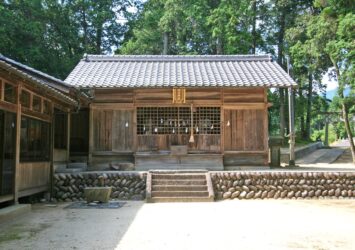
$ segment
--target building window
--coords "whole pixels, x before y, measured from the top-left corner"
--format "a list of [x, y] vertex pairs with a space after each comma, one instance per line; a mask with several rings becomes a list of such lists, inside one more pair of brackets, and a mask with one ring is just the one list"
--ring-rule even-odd
[[6, 102], [15, 103], [16, 103], [16, 90], [14, 86], [8, 83], [5, 83], [4, 95], [4, 99]]
[[[220, 107], [199, 107], [195, 108], [191, 111], [191, 107], [137, 107], [137, 135], [152, 134], [190, 134], [191, 127], [194, 131], [194, 134], [220, 134]], [[193, 112], [193, 126], [191, 126], [191, 112]]]
[[50, 115], [51, 111], [51, 105], [49, 101], [48, 100], [44, 100], [43, 103], [43, 113], [49, 115]]
[[22, 106], [28, 108], [30, 108], [30, 93], [26, 91], [21, 90], [23, 91], [21, 91], [20, 101]]
[[220, 122], [220, 108], [218, 107], [198, 107], [194, 113], [194, 125], [195, 133], [198, 134], [220, 134], [220, 127], [221, 129]]
[[58, 149], [66, 149], [67, 147], [67, 114], [63, 113], [57, 113], [56, 115], [55, 113], [54, 136], [54, 147]]
[[35, 96], [34, 94], [33, 99], [32, 108], [34, 111], [41, 112], [41, 98], [39, 96]]
[[20, 154], [20, 161], [49, 161], [50, 155], [50, 124], [46, 122], [41, 121], [25, 117], [21, 118], [21, 131]]

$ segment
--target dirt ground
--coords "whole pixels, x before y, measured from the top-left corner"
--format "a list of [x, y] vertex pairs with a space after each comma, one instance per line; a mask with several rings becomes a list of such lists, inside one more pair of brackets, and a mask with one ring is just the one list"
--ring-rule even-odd
[[120, 209], [62, 209], [68, 204], [62, 204], [56, 207], [47, 207], [41, 204], [33, 206], [32, 212], [10, 222], [0, 225], [0, 249], [117, 249], [143, 249], [147, 250], [188, 249], [306, 249], [355, 249], [355, 200], [237, 200], [209, 203], [168, 203], [146, 204], [142, 202], [128, 202]]

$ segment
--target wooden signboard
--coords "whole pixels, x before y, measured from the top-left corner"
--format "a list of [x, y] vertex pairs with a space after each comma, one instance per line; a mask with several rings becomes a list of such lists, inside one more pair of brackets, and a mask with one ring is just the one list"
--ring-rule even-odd
[[173, 104], [181, 104], [186, 103], [186, 89], [184, 88], [173, 88]]

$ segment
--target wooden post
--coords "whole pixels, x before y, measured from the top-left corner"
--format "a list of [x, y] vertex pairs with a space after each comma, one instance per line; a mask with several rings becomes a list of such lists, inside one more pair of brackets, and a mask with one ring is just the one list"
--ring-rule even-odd
[[52, 114], [51, 122], [51, 126], [50, 143], [50, 171], [49, 186], [50, 200], [52, 200], [53, 196], [54, 177], [54, 140], [55, 134], [55, 116], [54, 105], [50, 105], [52, 106], [51, 114]]
[[93, 135], [93, 117], [93, 109], [92, 104], [89, 104], [89, 148], [88, 161], [88, 165], [91, 166], [92, 164], [92, 156], [94, 140]]
[[22, 86], [18, 84], [17, 91], [17, 99], [16, 104], [17, 102], [16, 121], [16, 136], [15, 161], [15, 172], [14, 191], [14, 203], [18, 205], [19, 193], [20, 172], [20, 146], [21, 126], [21, 106], [20, 97]]
[[70, 142], [71, 126], [71, 116], [70, 111], [69, 109], [67, 116], [67, 134], [66, 147], [67, 151], [66, 160], [68, 164], [70, 161]]

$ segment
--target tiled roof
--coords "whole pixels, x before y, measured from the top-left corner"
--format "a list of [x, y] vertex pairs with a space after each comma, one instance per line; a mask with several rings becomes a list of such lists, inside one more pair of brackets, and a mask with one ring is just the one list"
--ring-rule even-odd
[[6, 70], [13, 72], [37, 85], [38, 87], [42, 88], [52, 95], [56, 96], [62, 100], [75, 105], [77, 104], [77, 101], [67, 95], [66, 95], [72, 87], [61, 80], [25, 65], [6, 57], [0, 54], [0, 67]]
[[157, 87], [254, 87], [260, 86], [264, 87], [288, 87], [297, 85], [294, 81], [277, 63], [273, 61], [269, 55], [215, 55], [197, 56], [193, 55], [189, 56], [145, 55], [116, 55], [112, 56], [98, 55], [85, 55], [84, 57], [64, 81], [68, 84], [79, 87], [100, 87], [98, 88], [113, 87], [144, 88]]

